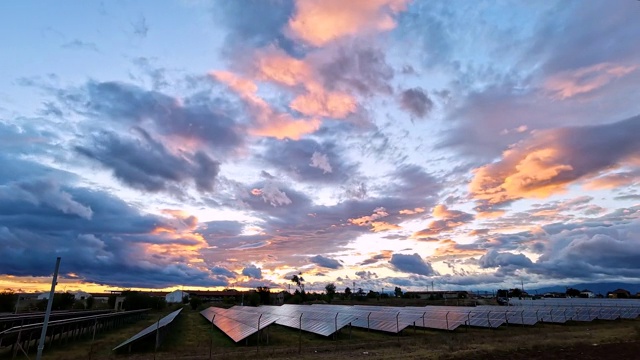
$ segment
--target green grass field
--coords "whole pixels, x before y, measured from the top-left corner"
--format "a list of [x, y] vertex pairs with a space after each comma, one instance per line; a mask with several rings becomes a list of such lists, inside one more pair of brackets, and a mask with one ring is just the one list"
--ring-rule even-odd
[[[338, 335], [336, 340], [275, 325], [271, 326], [261, 334], [259, 345], [256, 334], [237, 344], [220, 331], [212, 327], [198, 312], [186, 307], [176, 320], [157, 353], [153, 352], [153, 338], [144, 346], [139, 346], [131, 353], [114, 354], [111, 349], [137, 332], [155, 322], [161, 314], [156, 313], [136, 323], [105, 333], [99, 334], [93, 344], [87, 340], [56, 346], [52, 349], [47, 349], [43, 358], [49, 360], [102, 359], [209, 359], [210, 350], [214, 359], [292, 358], [303, 359], [359, 357], [392, 359], [485, 358], [492, 354], [505, 354], [506, 358], [524, 351], [534, 351], [542, 349], [546, 352], [571, 346], [592, 346], [596, 344], [623, 343], [637, 343], [640, 339], [640, 320], [595, 321], [590, 323], [577, 322], [563, 325], [541, 324], [531, 327], [510, 325], [495, 329], [460, 328], [452, 332], [408, 328], [399, 336], [354, 328], [345, 328]], [[0, 353], [0, 359], [10, 359], [11, 354], [6, 350]], [[16, 359], [27, 359], [23, 355]], [[35, 352], [29, 358], [35, 358]]]

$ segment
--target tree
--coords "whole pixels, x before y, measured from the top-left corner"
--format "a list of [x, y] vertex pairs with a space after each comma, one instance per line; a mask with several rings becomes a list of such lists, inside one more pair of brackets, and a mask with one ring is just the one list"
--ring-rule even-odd
[[92, 297], [94, 296], [89, 296], [86, 300], [86, 309], [92, 309], [95, 301], [96, 300]]
[[325, 286], [325, 289], [327, 297], [329, 299], [329, 303], [332, 300], [335, 295], [336, 291], [336, 287], [334, 283], [330, 283]]
[[580, 292], [578, 289], [572, 288], [567, 288], [566, 293], [567, 296], [570, 297], [578, 297], [580, 296]]
[[518, 288], [514, 288], [509, 291], [509, 297], [521, 297], [523, 294], [522, 290]]
[[402, 291], [400, 287], [395, 287], [394, 291], [395, 297], [401, 297], [402, 295]]
[[270, 305], [271, 301], [270, 296], [270, 288], [265, 286], [260, 286], [256, 288], [260, 299], [260, 303], [264, 305]]
[[297, 274], [299, 275], [293, 275], [291, 279], [291, 282], [294, 282], [299, 287], [301, 295], [302, 294], [304, 294], [304, 278], [302, 277], [302, 273]]
[[202, 303], [202, 299], [197, 296], [192, 296], [189, 301], [190, 305], [193, 310], [196, 310]]
[[350, 298], [352, 294], [352, 292], [350, 288], [348, 287], [346, 287], [344, 291], [344, 293], [345, 297]]
[[15, 309], [15, 307], [17, 299], [17, 295], [11, 290], [6, 290], [2, 292], [0, 292], [0, 312], [13, 312]]

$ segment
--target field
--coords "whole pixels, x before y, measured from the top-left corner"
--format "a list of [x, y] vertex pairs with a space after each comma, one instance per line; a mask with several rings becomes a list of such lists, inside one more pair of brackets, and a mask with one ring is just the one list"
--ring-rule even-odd
[[[399, 336], [360, 329], [343, 329], [336, 340], [273, 325], [264, 333], [258, 347], [256, 335], [236, 345], [220, 331], [211, 327], [197, 311], [186, 308], [176, 320], [170, 332], [155, 355], [151, 342], [131, 353], [113, 354], [111, 349], [140, 330], [156, 321], [160, 314], [152, 314], [146, 319], [119, 329], [99, 335], [93, 343], [90, 339], [46, 349], [44, 358], [48, 360], [93, 359], [209, 359], [210, 350], [213, 359], [252, 359], [258, 356], [262, 358], [285, 359], [347, 358], [358, 357], [377, 359], [528, 359], [570, 358], [593, 359], [609, 358], [614, 354], [618, 357], [636, 358], [640, 350], [640, 320], [595, 321], [590, 323], [572, 322], [564, 325], [544, 324], [528, 327], [511, 325], [492, 330], [488, 329], [460, 328], [452, 332], [408, 328]], [[6, 350], [0, 353], [0, 359], [11, 359], [11, 354]], [[19, 355], [16, 359], [27, 359]], [[35, 352], [29, 358], [35, 358]]]

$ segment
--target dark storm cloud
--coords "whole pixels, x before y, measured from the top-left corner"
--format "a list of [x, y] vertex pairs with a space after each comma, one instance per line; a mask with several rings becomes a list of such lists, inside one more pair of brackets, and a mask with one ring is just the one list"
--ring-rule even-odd
[[545, 249], [532, 270], [536, 273], [555, 278], [568, 277], [589, 279], [604, 275], [611, 276], [632, 276], [640, 267], [637, 260], [640, 256], [640, 243], [636, 235], [640, 232], [640, 206], [630, 208], [620, 209], [598, 218], [587, 221], [568, 224], [558, 224], [543, 227], [548, 235]]
[[396, 270], [401, 272], [410, 273], [427, 276], [436, 275], [430, 263], [426, 262], [416, 253], [411, 255], [399, 254], [394, 254], [389, 262], [394, 268]]
[[392, 67], [387, 63], [385, 53], [380, 49], [353, 45], [349, 47], [341, 47], [338, 52], [337, 56], [329, 62], [320, 67], [319, 71], [324, 81], [325, 88], [330, 89], [347, 89], [365, 96], [369, 96], [376, 93], [391, 94], [393, 91], [389, 83], [394, 78], [394, 72]]
[[121, 137], [111, 132], [103, 132], [97, 135], [86, 145], [76, 147], [77, 152], [100, 163], [113, 171], [113, 175], [131, 187], [153, 192], [167, 190], [169, 185], [179, 185], [189, 180], [194, 182], [197, 189], [202, 192], [212, 192], [213, 184], [220, 168], [220, 163], [210, 158], [210, 156], [200, 151], [193, 154], [174, 155], [160, 142], [154, 139], [145, 131], [139, 128], [135, 128], [130, 137]]
[[237, 274], [223, 267], [215, 267], [211, 269], [212, 274], [216, 276], [224, 277], [229, 278], [234, 278]]
[[232, 117], [236, 114], [235, 109], [228, 100], [201, 93], [180, 100], [156, 91], [149, 91], [133, 85], [117, 82], [102, 82], [90, 81], [80, 90], [58, 90], [58, 98], [60, 102], [70, 107], [82, 115], [99, 123], [109, 120], [127, 126], [139, 126], [151, 131], [146, 126], [150, 122], [155, 130], [162, 135], [178, 137], [185, 140], [196, 140], [221, 153], [228, 153], [243, 144], [242, 130]]
[[522, 254], [516, 254], [505, 252], [501, 252], [494, 250], [490, 250], [484, 255], [479, 258], [478, 263], [481, 268], [509, 267], [524, 268], [530, 268], [533, 264], [529, 258]]
[[315, 255], [317, 256], [310, 257], [309, 260], [313, 263], [321, 267], [333, 269], [337, 269], [342, 268], [342, 264], [337, 260], [327, 257], [320, 255]]
[[407, 89], [401, 93], [400, 99], [400, 103], [402, 108], [407, 111], [414, 116], [419, 118], [423, 118], [427, 116], [431, 111], [433, 107], [434, 103], [429, 97], [426, 91], [418, 87], [418, 88]]
[[250, 265], [242, 269], [242, 275], [255, 279], [261, 279], [262, 277], [262, 273], [261, 268], [259, 268], [254, 265]]
[[212, 8], [212, 14], [215, 22], [221, 24], [229, 31], [225, 42], [228, 55], [237, 54], [244, 50], [250, 50], [273, 44], [291, 54], [299, 53], [302, 49], [296, 48], [295, 43], [286, 37], [282, 31], [287, 24], [294, 11], [294, 0], [265, 0], [229, 1], [220, 0], [215, 2]]
[[[268, 147], [259, 157], [279, 170], [286, 173], [296, 180], [304, 182], [332, 184], [343, 184], [352, 177], [357, 175], [357, 165], [349, 162], [341, 156], [341, 149], [335, 144], [331, 142], [319, 143], [311, 139], [279, 141], [271, 139], [267, 139], [263, 142]], [[318, 157], [326, 159], [326, 164], [317, 164], [312, 161], [313, 157]]]
[[[4, 258], [2, 272], [9, 275], [24, 276], [46, 276], [50, 274], [52, 264], [56, 256], [62, 256], [62, 272], [76, 273], [81, 280], [114, 286], [137, 287], [162, 287], [184, 284], [209, 286], [218, 281], [209, 277], [208, 273], [186, 265], [188, 261], [184, 256], [167, 254], [161, 255], [148, 253], [146, 246], [151, 244], [168, 245], [193, 245], [195, 241], [185, 238], [165, 238], [149, 234], [158, 226], [172, 228], [167, 218], [142, 214], [119, 199], [102, 191], [94, 191], [69, 185], [73, 176], [36, 163], [5, 157], [1, 160], [6, 168], [22, 168], [18, 172], [7, 174], [0, 181], [0, 251]], [[66, 182], [62, 185], [56, 185], [60, 179]]]

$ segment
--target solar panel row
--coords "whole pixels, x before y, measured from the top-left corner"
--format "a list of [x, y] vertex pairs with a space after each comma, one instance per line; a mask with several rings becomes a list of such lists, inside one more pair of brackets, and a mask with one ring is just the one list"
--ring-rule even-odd
[[534, 325], [539, 322], [564, 323], [568, 321], [590, 321], [597, 319], [637, 318], [640, 313], [640, 302], [627, 303], [617, 302], [615, 306], [609, 304], [602, 306], [593, 302], [589, 303], [575, 301], [569, 304], [555, 301], [541, 304], [519, 301], [517, 306], [486, 306], [468, 307], [446, 306], [402, 307], [355, 305], [330, 305], [324, 304], [247, 307], [237, 306], [230, 309], [210, 308], [200, 313], [237, 342], [273, 323], [325, 336], [333, 334], [348, 325], [356, 327], [392, 333], [398, 333], [410, 326], [446, 330], [453, 330], [463, 325], [488, 328], [496, 328], [505, 324]]
[[138, 340], [143, 338], [158, 331], [162, 328], [168, 325], [179, 315], [182, 310], [182, 307], [162, 318], [157, 322], [149, 326], [133, 336], [119, 345], [112, 349], [114, 351], [133, 343]]

